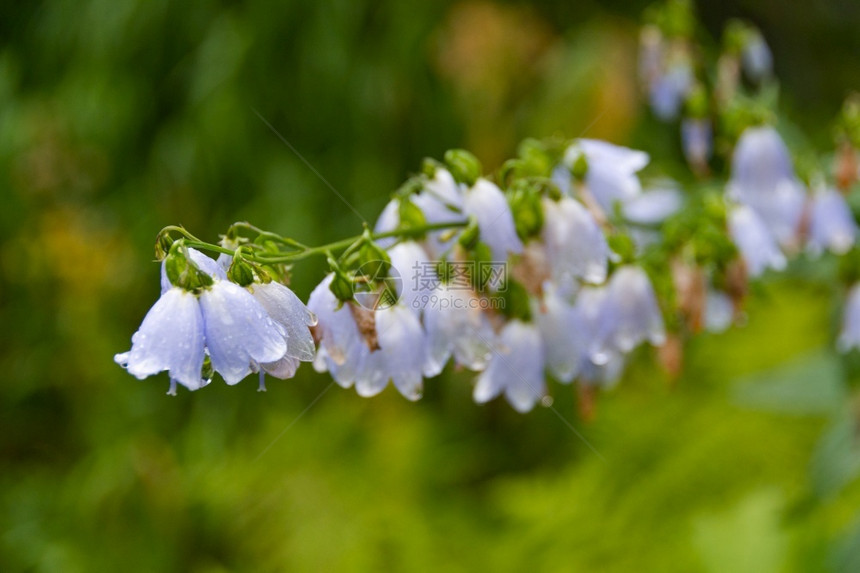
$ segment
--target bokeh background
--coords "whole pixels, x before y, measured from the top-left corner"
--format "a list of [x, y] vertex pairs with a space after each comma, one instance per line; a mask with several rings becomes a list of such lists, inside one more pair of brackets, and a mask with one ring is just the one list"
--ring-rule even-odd
[[[372, 222], [392, 191], [428, 156], [440, 157], [447, 148], [467, 147], [494, 170], [524, 136], [587, 135], [646, 148], [671, 172], [680, 157], [676, 132], [652, 120], [636, 85], [637, 22], [647, 2], [549, 0], [538, 2], [355, 0], [291, 1], [45, 0], [0, 5], [0, 571], [594, 571], [860, 571], [857, 417], [844, 361], [829, 351], [838, 320], [836, 288], [802, 268], [755, 291], [745, 327], [696, 339], [687, 349], [685, 373], [672, 383], [643, 349], [617, 389], [600, 395], [590, 422], [570, 388], [554, 386], [555, 407], [575, 432], [546, 407], [520, 416], [502, 402], [479, 407], [470, 400], [472, 374], [452, 371], [427, 383], [425, 399], [410, 404], [392, 390], [366, 401], [305, 366], [294, 380], [271, 382], [263, 395], [252, 381], [166, 398], [167, 376], [138, 382], [112, 362], [160, 291], [152, 241], [163, 225], [181, 224], [211, 241], [234, 220], [247, 220], [311, 244], [356, 234], [362, 222], [259, 118], [269, 122], [362, 216]], [[848, 90], [860, 88], [860, 6], [851, 0], [796, 3], [773, 0], [708, 1], [698, 4], [704, 27], [716, 38], [728, 17], [745, 16], [761, 27], [774, 52], [784, 109], [810, 140], [828, 149], [833, 118]], [[324, 270], [319, 261], [297, 267], [292, 285], [304, 299]]]

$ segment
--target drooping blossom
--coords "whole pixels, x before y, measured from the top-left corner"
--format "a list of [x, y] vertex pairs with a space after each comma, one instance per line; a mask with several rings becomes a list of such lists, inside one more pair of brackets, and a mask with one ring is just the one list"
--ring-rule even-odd
[[779, 134], [771, 127], [749, 127], [742, 134], [734, 151], [732, 162], [732, 174], [728, 189], [732, 198], [754, 209], [778, 243], [784, 246], [792, 245], [796, 240], [805, 204], [805, 190], [795, 176], [788, 150]]
[[494, 261], [505, 261], [510, 254], [522, 253], [523, 245], [517, 234], [511, 209], [503, 192], [494, 184], [486, 179], [480, 178], [465, 192], [463, 206], [464, 213], [475, 218], [480, 232], [480, 240], [490, 248]]
[[626, 265], [617, 269], [609, 280], [604, 298], [598, 311], [595, 335], [590, 347], [590, 357], [596, 365], [606, 364], [617, 353], [627, 354], [640, 343], [647, 341], [656, 346], [662, 345], [666, 338], [663, 318], [650, 280], [645, 272], [638, 266]]
[[471, 370], [479, 371], [485, 368], [489, 359], [495, 334], [488, 318], [481, 308], [482, 300], [469, 288], [440, 282], [434, 291], [427, 296], [421, 298], [427, 349], [426, 361], [424, 370], [425, 376], [435, 376], [439, 374], [452, 356], [457, 364]]
[[569, 383], [579, 374], [586, 352], [588, 338], [583, 320], [575, 306], [548, 280], [544, 285], [542, 300], [534, 305], [533, 314], [544, 342], [547, 369], [562, 383]]
[[596, 284], [602, 283], [606, 279], [608, 259], [610, 252], [607, 242], [602, 230], [588, 210], [577, 201], [569, 197], [562, 197], [558, 202], [547, 198], [542, 200], [544, 219], [542, 235], [547, 258], [554, 280], [561, 283], [573, 278]]
[[649, 163], [649, 157], [647, 153], [602, 141], [589, 139], [578, 139], [565, 152], [564, 164], [571, 170], [580, 156], [584, 155], [587, 162], [587, 170], [585, 176], [585, 183], [590, 194], [605, 213], [612, 213], [616, 202], [624, 203], [639, 194], [642, 188], [637, 173]]
[[494, 351], [485, 370], [478, 376], [473, 393], [474, 400], [478, 403], [485, 403], [502, 394], [516, 411], [528, 412], [546, 393], [544, 374], [545, 357], [543, 344], [540, 333], [536, 325], [515, 319], [506, 324], [494, 342]]
[[728, 216], [728, 224], [730, 237], [738, 249], [746, 265], [748, 274], [752, 277], [756, 277], [760, 275], [767, 269], [781, 270], [785, 268], [787, 261], [779, 246], [763, 221], [753, 209], [746, 205], [739, 205], [731, 209]]
[[[317, 322], [316, 317], [289, 288], [282, 284], [275, 281], [250, 285], [248, 289], [275, 323], [283, 329], [287, 349], [283, 357], [277, 361], [259, 364], [261, 371], [282, 379], [291, 378], [295, 373], [301, 361], [309, 362], [314, 360], [316, 348], [310, 330]], [[264, 389], [263, 380], [261, 376], [261, 389]]]
[[807, 249], [814, 254], [819, 254], [825, 250], [829, 250], [836, 254], [844, 254], [853, 247], [857, 234], [857, 227], [850, 209], [844, 198], [838, 191], [828, 188], [817, 192], [812, 196], [810, 210], [809, 233], [807, 244]]
[[[311, 294], [308, 306], [317, 316], [320, 345], [314, 365], [320, 371], [329, 371], [337, 383], [346, 388], [354, 385], [359, 396], [368, 397], [379, 394], [391, 380], [403, 396], [411, 400], [416, 400], [422, 396], [422, 374], [425, 361], [425, 343], [424, 334], [419, 320], [415, 313], [400, 303], [376, 310], [361, 309], [350, 303], [340, 303], [329, 288], [332, 278], [330, 274]], [[363, 319], [372, 320], [372, 324], [363, 326], [367, 331], [362, 330], [355, 319], [358, 314]], [[373, 337], [372, 344], [368, 339], [368, 335]]]

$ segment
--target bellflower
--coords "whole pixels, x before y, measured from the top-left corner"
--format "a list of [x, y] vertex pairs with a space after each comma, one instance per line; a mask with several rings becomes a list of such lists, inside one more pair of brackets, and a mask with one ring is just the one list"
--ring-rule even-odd
[[761, 34], [756, 33], [747, 40], [741, 54], [741, 60], [743, 68], [748, 77], [755, 82], [759, 82], [769, 76], [772, 71], [772, 55], [770, 49]]
[[423, 380], [422, 373], [425, 362], [425, 338], [419, 319], [413, 311], [402, 304], [395, 305], [375, 311], [376, 334], [379, 348], [373, 351], [367, 356], [364, 370], [361, 376], [357, 377], [355, 384], [357, 393], [363, 397], [371, 397], [383, 391], [390, 380], [401, 394], [408, 399], [414, 401], [421, 398], [423, 389]]
[[535, 305], [534, 315], [544, 342], [547, 369], [562, 383], [570, 383], [579, 373], [587, 345], [585, 326], [579, 312], [549, 281], [543, 285], [543, 301]]
[[489, 320], [480, 305], [481, 301], [471, 289], [440, 283], [430, 295], [423, 306], [427, 351], [424, 375], [429, 376], [439, 375], [452, 355], [457, 364], [469, 369], [479, 371], [485, 368], [491, 352], [491, 346], [495, 336]]
[[686, 118], [681, 125], [681, 132], [682, 146], [685, 157], [689, 163], [695, 166], [700, 165], [705, 165], [710, 158], [712, 153], [713, 143], [713, 130], [710, 120], [706, 119], [700, 119]]
[[605, 280], [610, 252], [606, 239], [601, 229], [589, 211], [577, 201], [569, 197], [564, 197], [557, 202], [545, 197], [542, 201], [544, 216], [542, 235], [548, 261], [554, 279], [561, 283], [572, 277], [591, 283], [600, 283]]
[[584, 154], [588, 167], [585, 177], [585, 182], [592, 196], [605, 213], [612, 213], [615, 202], [624, 203], [641, 193], [641, 184], [636, 174], [649, 163], [649, 157], [647, 153], [598, 140], [578, 139], [566, 150], [564, 162], [569, 168], [573, 166], [580, 154]]
[[844, 307], [842, 327], [838, 338], [837, 345], [841, 352], [847, 352], [853, 348], [860, 348], [860, 284], [855, 284], [849, 291]]
[[225, 280], [216, 280], [211, 287], [202, 291], [199, 297], [201, 309], [203, 313], [206, 344], [214, 370], [221, 374], [227, 384], [235, 385], [254, 370], [254, 365], [277, 362], [283, 358], [287, 352], [286, 334], [284, 329], [272, 319], [250, 292], [236, 284]]
[[519, 320], [511, 320], [501, 331], [494, 345], [495, 349], [484, 372], [478, 378], [473, 393], [474, 400], [478, 403], [485, 403], [503, 393], [513, 408], [522, 413], [529, 411], [547, 393], [544, 377], [544, 349], [539, 330], [536, 325], [523, 322]]
[[827, 249], [836, 254], [844, 254], [853, 247], [857, 233], [857, 226], [850, 208], [841, 194], [833, 189], [825, 189], [814, 194], [811, 201], [809, 235], [806, 249], [815, 254], [819, 254]]
[[778, 133], [772, 127], [752, 127], [744, 131], [738, 142], [733, 155], [731, 180], [729, 184], [729, 193], [735, 199], [753, 208], [778, 242], [783, 245], [791, 245], [796, 238], [805, 204], [805, 191], [795, 176], [788, 150]]
[[465, 194], [463, 206], [465, 215], [475, 217], [480, 231], [480, 240], [489, 247], [495, 261], [506, 261], [509, 254], [517, 254], [523, 251], [523, 245], [516, 232], [513, 216], [506, 198], [502, 191], [493, 183], [481, 177]]
[[[608, 290], [606, 286], [585, 287], [578, 292], [574, 307], [582, 329], [581, 338], [586, 341], [594, 340], [597, 335], [601, 317], [601, 309], [607, 296]], [[587, 343], [580, 357], [580, 365], [579, 378], [584, 384], [609, 387], [621, 376], [625, 363], [625, 356], [619, 352], [611, 352], [606, 363], [596, 364], [591, 358], [589, 346]]]
[[311, 293], [308, 303], [308, 309], [316, 315], [318, 322], [316, 326], [319, 346], [313, 366], [319, 371], [328, 371], [339, 385], [345, 388], [351, 387], [362, 374], [370, 349], [360, 332], [348, 303], [341, 303], [329, 288], [334, 277], [330, 273]]
[[622, 205], [622, 214], [625, 219], [631, 222], [643, 225], [657, 225], [681, 209], [683, 202], [683, 194], [677, 189], [669, 186], [648, 190], [630, 199]]
[[139, 329], [132, 337], [131, 351], [115, 355], [115, 362], [127, 368], [129, 373], [140, 379], [168, 370], [171, 381], [171, 393], [175, 393], [172, 386], [176, 381], [193, 391], [205, 385], [201, 375], [204, 358], [204, 321], [197, 295], [178, 287], [169, 286], [146, 315]]
[[649, 87], [649, 98], [652, 109], [657, 117], [664, 121], [670, 121], [676, 118], [685, 99], [693, 84], [693, 74], [688, 62], [678, 62], [653, 79]]
[[595, 333], [590, 349], [590, 358], [598, 365], [606, 364], [616, 352], [628, 353], [640, 343], [646, 341], [657, 347], [665, 342], [665, 329], [661, 312], [651, 283], [646, 273], [640, 267], [628, 265], [616, 269], [607, 286], [605, 298], [600, 306]]
[[786, 258], [763, 221], [751, 207], [744, 205], [735, 206], [730, 212], [728, 219], [729, 233], [733, 242], [737, 247], [747, 267], [747, 271], [751, 277], [759, 276], [768, 268], [781, 271], [786, 265]]
[[279, 361], [260, 364], [261, 370], [278, 378], [285, 379], [293, 376], [301, 361], [312, 362], [315, 356], [315, 345], [309, 328], [317, 323], [316, 317], [289, 288], [277, 282], [273, 282], [250, 285], [248, 289], [274, 322], [282, 328], [287, 349], [283, 357]]
[[403, 241], [388, 249], [391, 265], [394, 270], [392, 274], [396, 274], [398, 278], [398, 285], [397, 294], [405, 306], [414, 312], [420, 313], [429, 295], [435, 288], [439, 280], [435, 272], [435, 265], [428, 256], [424, 248], [414, 241]]

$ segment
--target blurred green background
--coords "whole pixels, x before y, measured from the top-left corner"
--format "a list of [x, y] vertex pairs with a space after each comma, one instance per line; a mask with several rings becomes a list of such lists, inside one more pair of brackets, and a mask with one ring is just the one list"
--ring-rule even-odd
[[[494, 170], [524, 136], [586, 135], [647, 148], [668, 166], [679, 157], [675, 128], [657, 125], [644, 108], [636, 86], [637, 21], [647, 2], [537, 2], [348, 0], [288, 1], [47, 0], [0, 3], [0, 373], [0, 571], [481, 571], [860, 571], [857, 417], [843, 363], [830, 350], [839, 312], [835, 288], [802, 269], [755, 292], [747, 325], [721, 336], [702, 336], [688, 346], [685, 374], [671, 384], [642, 349], [618, 388], [599, 396], [593, 421], [585, 422], [572, 389], [554, 385], [555, 408], [600, 454], [596, 454], [548, 408], [520, 416], [502, 402], [479, 407], [471, 402], [470, 373], [452, 372], [427, 383], [424, 400], [410, 404], [392, 390], [366, 401], [305, 366], [293, 381], [272, 381], [263, 395], [252, 381], [167, 398], [167, 376], [139, 382], [112, 362], [159, 293], [158, 266], [152, 262], [155, 233], [175, 222], [212, 241], [232, 221], [245, 219], [313, 245], [357, 233], [362, 221], [259, 119], [263, 116], [370, 222], [420, 160], [457, 146], [471, 149]], [[762, 28], [773, 49], [785, 109], [816, 144], [831, 145], [830, 121], [848, 90], [860, 88], [860, 5], [851, 0], [793, 3], [770, 0], [700, 3], [704, 26], [716, 36], [729, 17], [746, 16]], [[296, 268], [293, 286], [304, 299], [322, 275], [316, 261]]]

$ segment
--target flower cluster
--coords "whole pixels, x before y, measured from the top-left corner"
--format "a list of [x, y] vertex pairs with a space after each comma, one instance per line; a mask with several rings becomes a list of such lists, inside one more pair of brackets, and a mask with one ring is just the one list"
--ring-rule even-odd
[[[162, 294], [132, 338], [132, 348], [115, 359], [139, 379], [167, 370], [173, 393], [178, 382], [192, 391], [205, 386], [216, 372], [230, 385], [256, 372], [263, 390], [265, 375], [290, 379], [303, 361], [366, 398], [382, 392], [390, 382], [409, 401], [421, 398], [425, 379], [439, 375], [450, 362], [473, 373], [473, 399], [480, 404], [502, 396], [520, 413], [547, 399], [549, 378], [585, 391], [614, 384], [637, 347], [648, 343], [670, 375], [681, 370], [684, 340], [700, 330], [725, 331], [741, 313], [749, 281], [786, 268], [795, 257], [839, 257], [844, 282], [851, 287], [838, 346], [842, 349], [860, 348], [860, 251], [857, 247], [857, 223], [847, 200], [860, 178], [860, 103], [849, 101], [840, 120], [840, 146], [832, 176], [824, 168], [799, 170], [764, 101], [763, 89], [771, 80], [771, 54], [756, 28], [736, 21], [728, 26], [715, 71], [707, 69], [695, 47], [695, 24], [686, 1], [671, 0], [651, 14], [642, 36], [641, 74], [656, 118], [679, 122], [681, 146], [692, 177], [681, 183], [657, 176], [647, 153], [588, 138], [523, 142], [516, 156], [491, 175], [465, 150], [451, 150], [440, 161], [426, 160], [420, 172], [395, 191], [372, 228], [355, 237], [315, 248], [244, 223], [234, 223], [218, 245], [206, 243], [175, 226], [159, 234], [156, 250], [162, 262]], [[312, 256], [325, 256], [330, 270], [304, 303], [286, 286], [293, 263]], [[203, 250], [221, 254], [215, 261]]]

